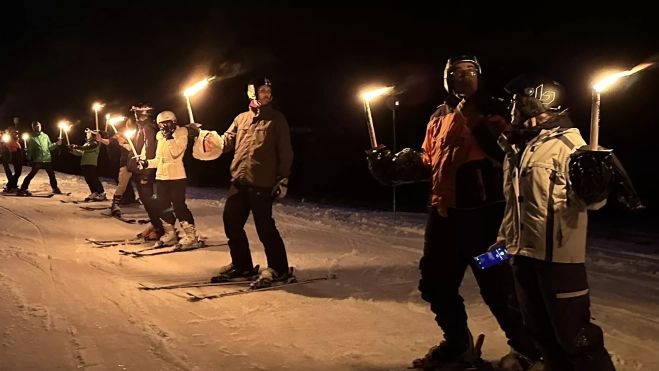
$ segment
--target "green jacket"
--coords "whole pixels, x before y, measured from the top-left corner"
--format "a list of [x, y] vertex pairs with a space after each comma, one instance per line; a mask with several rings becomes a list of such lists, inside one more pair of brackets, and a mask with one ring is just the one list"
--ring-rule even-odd
[[72, 150], [71, 153], [77, 156], [81, 156], [81, 166], [90, 165], [97, 166], [100, 150], [100, 146], [98, 142], [94, 140], [89, 140], [84, 145]]
[[57, 143], [52, 143], [48, 135], [42, 132], [40, 132], [31, 137], [27, 147], [27, 157], [31, 162], [36, 163], [48, 163], [52, 162], [52, 157], [50, 152], [57, 148]]

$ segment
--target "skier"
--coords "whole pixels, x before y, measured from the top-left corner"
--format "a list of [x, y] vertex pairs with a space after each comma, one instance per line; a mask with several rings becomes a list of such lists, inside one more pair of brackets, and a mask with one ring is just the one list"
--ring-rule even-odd
[[[257, 288], [270, 286], [274, 282], [281, 282], [293, 278], [288, 262], [285, 246], [272, 216], [272, 206], [276, 197], [285, 197], [293, 158], [288, 124], [282, 113], [272, 108], [272, 84], [268, 78], [256, 78], [248, 84], [249, 109], [236, 117], [227, 131], [222, 135], [212, 132], [199, 138], [210, 151], [220, 149], [224, 152], [236, 151], [231, 166], [232, 183], [225, 205], [223, 217], [225, 231], [230, 249], [232, 263], [221, 268], [218, 275], [211, 280], [215, 282], [239, 279], [252, 279], [259, 275], [250, 287]], [[251, 210], [259, 239], [264, 244], [268, 267], [259, 273], [253, 264], [248, 240], [244, 228]]]
[[28, 190], [31, 181], [40, 169], [45, 169], [48, 175], [50, 181], [50, 185], [54, 194], [63, 194], [58, 187], [58, 185], [53, 168], [51, 152], [63, 143], [60, 138], [56, 143], [52, 143], [48, 135], [42, 132], [42, 125], [38, 122], [33, 122], [31, 126], [34, 133], [28, 142], [27, 157], [28, 162], [32, 164], [32, 168], [30, 172], [24, 179], [17, 196], [31, 196], [32, 194]]
[[[139, 169], [156, 169], [157, 195], [158, 202], [162, 211], [161, 216], [164, 232], [157, 246], [169, 246], [176, 245], [180, 249], [195, 247], [200, 242], [195, 228], [193, 216], [186, 204], [186, 174], [183, 159], [188, 143], [188, 129], [178, 126], [175, 114], [170, 111], [164, 111], [157, 115], [156, 121], [160, 130], [157, 136], [157, 146], [155, 158], [150, 160], [138, 160]], [[176, 232], [175, 224], [178, 218], [185, 235], [180, 241]]]
[[108, 200], [107, 199], [104, 188], [98, 176], [98, 159], [100, 151], [100, 145], [96, 138], [97, 133], [95, 133], [89, 129], [85, 129], [86, 141], [84, 145], [78, 146], [74, 144], [69, 146], [70, 152], [74, 155], [81, 157], [81, 165], [84, 178], [90, 190], [90, 195], [85, 198], [85, 201], [95, 201], [95, 202]]
[[133, 157], [129, 158], [126, 166], [128, 171], [132, 174], [131, 179], [138, 193], [140, 199], [150, 219], [151, 225], [138, 235], [149, 240], [158, 240], [164, 233], [162, 222], [160, 219], [160, 208], [158, 202], [155, 198], [154, 185], [155, 187], [155, 169], [139, 169], [138, 164], [138, 159], [147, 160], [151, 160], [155, 158], [156, 150], [156, 139], [157, 127], [153, 121], [153, 108], [147, 104], [141, 104], [130, 108], [134, 113], [137, 132], [135, 139], [131, 139], [136, 150], [139, 156], [139, 159]]
[[[131, 155], [131, 149], [128, 142], [122, 133], [117, 133], [112, 137], [108, 139], [102, 138], [99, 132], [96, 137], [98, 141], [108, 146], [116, 146], [119, 150], [119, 158], [118, 185], [112, 199], [111, 214], [115, 216], [121, 216], [121, 212], [120, 205], [125, 205], [131, 203], [137, 203], [134, 200], [134, 191], [130, 182], [132, 174], [127, 169], [127, 165]], [[126, 123], [126, 130], [133, 130], [137, 129], [130, 118]]]
[[542, 352], [546, 369], [550, 371], [615, 371], [611, 358], [605, 348], [602, 329], [591, 322], [589, 292], [585, 262], [587, 226], [587, 211], [601, 208], [616, 184], [625, 188], [619, 200], [629, 200], [624, 205], [631, 209], [643, 208], [623, 168], [609, 150], [591, 151], [565, 111], [560, 111], [563, 100], [563, 89], [557, 82], [541, 77], [521, 76], [507, 84], [506, 90], [512, 95], [511, 120], [514, 129], [503, 134], [499, 141], [506, 153], [504, 190], [507, 202], [504, 219], [496, 242], [491, 249], [504, 245], [511, 257], [517, 291], [525, 323]]
[[474, 364], [480, 356], [474, 350], [473, 337], [467, 325], [467, 315], [459, 289], [467, 267], [471, 267], [482, 297], [507, 337], [512, 351], [498, 362], [500, 368], [520, 370], [542, 370], [541, 356], [524, 327], [518, 307], [511, 267], [505, 263], [482, 271], [476, 265], [473, 258], [487, 251], [501, 224], [505, 204], [502, 189], [502, 172], [500, 162], [503, 158], [503, 153], [497, 144], [496, 137], [508, 124], [501, 116], [495, 115], [478, 127], [471, 129], [466, 127], [466, 119], [461, 108], [466, 97], [486, 94], [479, 87], [482, 66], [473, 55], [448, 59], [444, 74], [444, 84], [450, 96], [430, 118], [421, 153], [407, 148], [395, 155], [383, 145], [368, 151], [369, 168], [374, 178], [386, 185], [391, 185], [430, 180], [432, 192], [424, 239], [424, 252], [419, 264], [421, 275], [419, 286], [422, 298], [429, 303], [437, 323], [444, 331], [444, 340], [438, 346], [432, 347], [426, 356], [413, 362], [414, 368], [427, 369]]
[[[18, 181], [22, 172], [23, 160], [23, 150], [20, 144], [18, 132], [14, 126], [12, 126], [7, 129], [3, 135], [2, 152], [1, 154], [3, 167], [8, 180], [8, 182], [3, 192], [6, 193], [18, 193]], [[12, 164], [14, 169], [13, 174], [8, 164]]]

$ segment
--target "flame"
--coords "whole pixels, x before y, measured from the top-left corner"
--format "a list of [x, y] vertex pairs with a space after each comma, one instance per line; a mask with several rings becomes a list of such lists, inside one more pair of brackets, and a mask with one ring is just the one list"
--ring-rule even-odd
[[67, 122], [63, 120], [58, 123], [58, 128], [60, 128], [64, 129], [68, 127]]
[[361, 96], [365, 101], [369, 101], [379, 96], [389, 93], [393, 88], [394, 87], [385, 87], [377, 89], [368, 91], [362, 93]]
[[30, 137], [28, 133], [24, 133], [22, 134], [22, 138], [24, 141], [28, 141], [26, 140], [30, 139]]
[[68, 132], [69, 131], [71, 127], [70, 126], [65, 124], [66, 125], [62, 127], [65, 132]]
[[98, 103], [94, 103], [92, 107], [94, 111], [98, 111], [105, 105], [100, 103], [96, 102]]
[[122, 116], [117, 116], [109, 119], [109, 123], [112, 125], [115, 125], [120, 122], [126, 120], [126, 117]]
[[196, 83], [192, 86], [185, 90], [183, 94], [185, 97], [189, 97], [195, 94], [207, 86], [210, 82], [216, 78], [216, 76], [212, 76], [204, 79]]
[[124, 137], [128, 138], [132, 138], [136, 131], [134, 130], [125, 130], [123, 134], [124, 136]]
[[106, 115], [106, 120], [109, 120], [111, 116], [109, 113], [107, 114]]
[[6, 143], [10, 142], [11, 138], [9, 134], [6, 133], [2, 135], [2, 141]]
[[601, 93], [605, 89], [613, 84], [621, 78], [626, 77], [641, 71], [653, 65], [655, 63], [643, 63], [636, 66], [630, 70], [620, 72], [609, 75], [605, 77], [596, 83], [593, 87], [596, 92]]

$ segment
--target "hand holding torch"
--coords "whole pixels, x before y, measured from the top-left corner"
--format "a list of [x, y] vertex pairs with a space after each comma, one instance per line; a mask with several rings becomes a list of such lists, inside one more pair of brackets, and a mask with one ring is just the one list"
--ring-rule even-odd
[[363, 101], [364, 107], [365, 112], [367, 117], [367, 124], [369, 132], [372, 149], [377, 147], [377, 141], [374, 128], [370, 105], [370, 101], [389, 92], [394, 88], [391, 87], [386, 87], [364, 92], [361, 96]]

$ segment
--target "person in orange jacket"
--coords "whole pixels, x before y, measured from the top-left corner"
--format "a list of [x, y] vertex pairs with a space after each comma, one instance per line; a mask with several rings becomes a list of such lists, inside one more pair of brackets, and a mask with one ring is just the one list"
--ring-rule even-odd
[[[499, 366], [506, 369], [543, 371], [540, 354], [524, 326], [516, 296], [510, 264], [501, 264], [482, 271], [475, 264], [474, 257], [487, 252], [500, 227], [505, 206], [503, 191], [502, 162], [504, 154], [497, 144], [497, 137], [510, 125], [500, 114], [492, 114], [475, 126], [467, 125], [475, 104], [489, 106], [496, 111], [498, 101], [479, 89], [481, 66], [475, 56], [462, 56], [449, 59], [444, 72], [445, 87], [450, 95], [431, 117], [422, 146], [422, 153], [407, 148], [396, 154], [381, 146], [370, 151], [368, 155], [369, 168], [375, 179], [388, 186], [419, 181], [430, 181], [432, 193], [424, 240], [424, 252], [419, 264], [421, 275], [419, 286], [422, 298], [429, 303], [437, 323], [444, 331], [444, 341], [431, 349], [426, 356], [413, 362], [415, 368], [430, 369], [478, 362], [478, 352], [474, 352], [474, 341], [467, 324], [467, 313], [459, 290], [467, 267], [471, 267], [482, 297], [507, 337], [512, 351], [501, 359]], [[505, 112], [505, 106], [498, 111]]]

